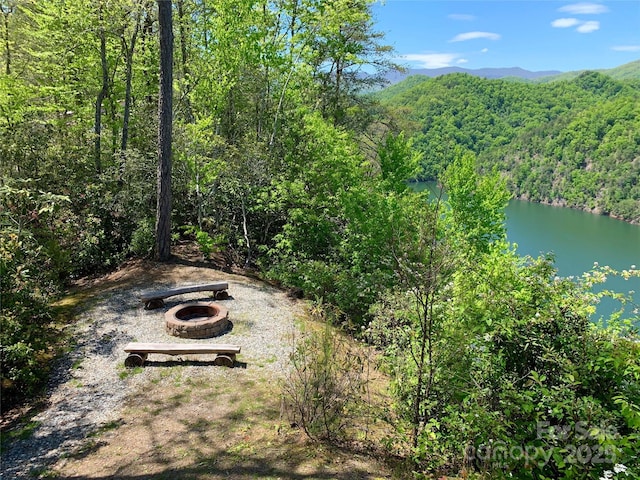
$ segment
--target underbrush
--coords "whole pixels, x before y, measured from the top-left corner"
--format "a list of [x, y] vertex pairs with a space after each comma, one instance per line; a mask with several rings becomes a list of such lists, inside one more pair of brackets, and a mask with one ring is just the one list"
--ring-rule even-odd
[[312, 439], [330, 444], [341, 445], [355, 442], [377, 448], [375, 443], [390, 432], [389, 422], [387, 380], [377, 371], [377, 353], [370, 347], [358, 342], [334, 326], [335, 315], [330, 308], [317, 307], [312, 310], [313, 321], [295, 338], [289, 374], [283, 383], [283, 396], [285, 411], [291, 424], [299, 427]]

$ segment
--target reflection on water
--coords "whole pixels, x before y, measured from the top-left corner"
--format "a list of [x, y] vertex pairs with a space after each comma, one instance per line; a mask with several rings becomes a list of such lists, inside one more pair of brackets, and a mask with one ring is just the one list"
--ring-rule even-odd
[[[506, 224], [508, 241], [517, 244], [517, 253], [522, 256], [529, 255], [534, 257], [551, 252], [555, 258], [555, 263], [559, 276], [579, 276], [593, 268], [595, 263], [603, 266], [607, 265], [617, 270], [628, 269], [634, 265], [640, 268], [640, 226], [630, 224], [608, 217], [571, 209], [555, 207], [522, 201], [512, 200], [506, 210]], [[635, 303], [640, 303], [640, 278], [634, 278], [626, 281], [618, 277], [613, 277], [606, 282], [603, 288], [624, 293], [635, 290]], [[619, 303], [605, 298], [598, 308], [597, 317], [607, 316], [619, 307]], [[435, 184], [427, 182], [412, 185], [416, 190], [435, 189]], [[628, 307], [624, 316], [631, 316], [632, 307]]]

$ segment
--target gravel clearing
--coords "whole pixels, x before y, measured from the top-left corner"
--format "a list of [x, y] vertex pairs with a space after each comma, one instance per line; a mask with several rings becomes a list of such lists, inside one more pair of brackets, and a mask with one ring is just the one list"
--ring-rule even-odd
[[[47, 408], [31, 419], [37, 426], [28, 438], [6, 442], [2, 454], [2, 479], [32, 478], [67, 454], [79, 448], [86, 438], [111, 422], [118, 421], [127, 397], [142, 388], [168, 363], [180, 362], [184, 376], [207, 375], [210, 379], [233, 380], [233, 375], [273, 375], [275, 379], [281, 376], [286, 367], [296, 326], [295, 319], [304, 315], [302, 304], [293, 301], [283, 292], [260, 282], [186, 262], [188, 264], [143, 264], [92, 288], [91, 306], [84, 308], [73, 327], [76, 345], [55, 367], [49, 386]], [[228, 308], [232, 330], [218, 337], [196, 340], [169, 336], [165, 331], [164, 313], [173, 306], [187, 301], [210, 300], [206, 291], [167, 298], [165, 307], [146, 311], [138, 297], [143, 292], [212, 281], [228, 281], [230, 299], [215, 301]], [[241, 345], [235, 369], [212, 366], [213, 356], [167, 356], [152, 353], [141, 372], [132, 374], [124, 368], [124, 346], [130, 341], [185, 343], [229, 343]]]

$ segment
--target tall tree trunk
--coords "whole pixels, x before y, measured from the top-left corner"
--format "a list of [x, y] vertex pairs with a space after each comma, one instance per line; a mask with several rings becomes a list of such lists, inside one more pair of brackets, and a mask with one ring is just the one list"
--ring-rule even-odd
[[246, 210], [246, 206], [245, 202], [247, 197], [243, 195], [241, 199], [241, 205], [243, 228], [243, 232], [247, 250], [247, 254], [245, 261], [245, 267], [247, 267], [251, 264], [252, 256], [252, 249], [251, 242], [249, 237], [248, 228], [248, 222]]
[[[154, 16], [151, 12], [151, 6], [145, 7], [142, 25], [140, 43], [140, 48], [142, 53], [142, 57], [145, 58], [150, 50], [156, 48], [156, 43], [155, 34], [153, 30], [154, 20]], [[153, 95], [151, 95], [155, 88], [154, 82], [152, 80], [154, 76], [148, 69], [149, 61], [143, 61], [142, 68], [142, 77], [145, 81], [145, 107], [151, 107], [153, 100]]]
[[185, 17], [184, 4], [183, 0], [177, 0], [179, 28], [181, 55], [182, 76], [184, 81], [184, 91], [185, 113], [187, 123], [193, 123], [195, 119], [189, 97], [190, 87], [190, 80], [188, 62], [187, 33], [185, 25]]
[[123, 33], [122, 40], [124, 51], [126, 58], [125, 100], [124, 104], [123, 121], [121, 144], [121, 152], [125, 152], [127, 148], [128, 142], [129, 125], [131, 106], [131, 93], [132, 85], [133, 63], [133, 58], [137, 36], [139, 31], [140, 25], [141, 12], [138, 12], [135, 19], [135, 26], [128, 45]]
[[6, 75], [11, 75], [11, 50], [10, 46], [9, 25], [9, 16], [13, 13], [14, 5], [2, 5], [2, 10], [4, 21], [4, 38], [6, 58]]
[[172, 5], [171, 0], [158, 0], [158, 9], [160, 48], [160, 85], [158, 109], [159, 122], [158, 129], [158, 180], [156, 230], [156, 256], [159, 261], [167, 261], [171, 255], [171, 157], [172, 135], [172, 85], [173, 43], [172, 20]]
[[103, 11], [101, 2], [98, 13], [100, 25], [99, 29], [100, 45], [100, 52], [102, 75], [102, 86], [97, 96], [95, 108], [94, 141], [94, 161], [97, 174], [102, 172], [101, 153], [101, 134], [102, 106], [104, 98], [107, 96], [109, 87], [108, 68], [106, 54], [106, 40], [104, 28]]

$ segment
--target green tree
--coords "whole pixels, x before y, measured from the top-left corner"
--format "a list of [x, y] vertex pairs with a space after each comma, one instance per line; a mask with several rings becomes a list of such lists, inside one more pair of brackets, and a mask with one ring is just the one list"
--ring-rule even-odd
[[475, 159], [472, 154], [464, 154], [453, 162], [447, 169], [444, 175], [444, 183], [448, 196], [448, 202], [451, 207], [451, 217], [455, 225], [453, 229], [454, 234], [462, 235], [468, 244], [472, 246], [480, 252], [486, 252], [494, 242], [506, 239], [505, 215], [504, 210], [507, 205], [510, 195], [506, 189], [505, 183], [497, 173], [490, 175], [478, 175], [476, 171]]
[[5, 71], [6, 75], [11, 75], [11, 61], [12, 49], [13, 49], [10, 31], [10, 19], [16, 8], [14, 1], [4, 1], [0, 3], [0, 8], [3, 18], [3, 33], [2, 37], [5, 54]]
[[[382, 74], [395, 67], [388, 59], [391, 48], [380, 44], [382, 35], [373, 31], [373, 22], [370, 10], [371, 0], [310, 0], [300, 2], [302, 7], [299, 16], [300, 26], [296, 28], [296, 33], [303, 39], [302, 43], [306, 49], [302, 56], [312, 69], [312, 73], [319, 89], [318, 94], [321, 100], [321, 110], [324, 116], [337, 124], [345, 124], [349, 121], [350, 109], [362, 102], [355, 96], [364, 89], [382, 83]], [[362, 67], [372, 64], [376, 69], [376, 74], [371, 76], [363, 75]]]

